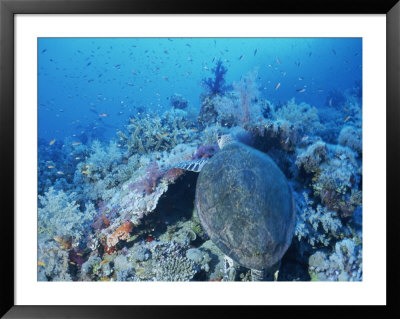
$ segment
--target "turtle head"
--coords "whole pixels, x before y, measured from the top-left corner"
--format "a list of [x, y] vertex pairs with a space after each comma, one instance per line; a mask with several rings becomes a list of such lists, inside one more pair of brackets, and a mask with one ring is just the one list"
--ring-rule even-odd
[[218, 134], [217, 139], [218, 145], [220, 149], [222, 149], [227, 145], [232, 143], [235, 142], [235, 139], [232, 135], [228, 134]]

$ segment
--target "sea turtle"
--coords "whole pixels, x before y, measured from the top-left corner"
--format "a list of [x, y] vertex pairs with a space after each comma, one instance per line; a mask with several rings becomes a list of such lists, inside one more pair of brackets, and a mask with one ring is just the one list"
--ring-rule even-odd
[[233, 265], [232, 260], [242, 266], [251, 269], [253, 280], [262, 280], [280, 260], [290, 245], [295, 227], [295, 204], [291, 188], [282, 172], [270, 157], [264, 153], [237, 141], [230, 135], [223, 135], [218, 137], [218, 143], [221, 150], [211, 158], [179, 163], [175, 167], [193, 171], [200, 172], [197, 181], [195, 199], [195, 203], [201, 224], [210, 238], [225, 255], [231, 269]]

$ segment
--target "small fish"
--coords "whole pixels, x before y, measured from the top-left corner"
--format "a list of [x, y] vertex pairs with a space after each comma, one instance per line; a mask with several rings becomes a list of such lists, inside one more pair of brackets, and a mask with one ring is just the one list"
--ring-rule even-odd
[[279, 83], [277, 83], [275, 87], [275, 91], [276, 90], [279, 88], [281, 84]]
[[168, 136], [168, 133], [165, 133], [160, 136], [164, 137]]
[[46, 265], [44, 262], [40, 261], [37, 262], [38, 266], [40, 266], [45, 267]]
[[54, 139], [49, 142], [49, 146], [53, 145], [55, 143], [56, 139]]
[[163, 76], [163, 79], [168, 82], [169, 81], [167, 77], [165, 76]]
[[332, 108], [333, 104], [333, 100], [331, 97], [329, 101], [329, 106], [331, 106]]
[[72, 265], [76, 265], [76, 263], [71, 261], [69, 263]]
[[48, 50], [46, 49], [44, 49], [40, 52], [43, 53], [44, 53]]
[[287, 137], [286, 141], [285, 139], [285, 144], [288, 144], [289, 140], [289, 137]]
[[114, 68], [119, 69], [120, 69], [120, 64], [118, 64], [114, 66]]
[[81, 144], [81, 142], [73, 142], [72, 144], [73, 146], [77, 146]]
[[85, 165], [85, 167], [87, 170], [90, 166], [91, 165]]
[[47, 167], [50, 169], [52, 169], [56, 167], [52, 165], [51, 165]]
[[198, 132], [199, 130], [196, 128], [195, 128], [190, 129], [194, 132]]
[[332, 49], [333, 54], [336, 55], [336, 53], [335, 49]]
[[163, 51], [164, 54], [168, 54], [168, 51], [166, 50]]
[[90, 66], [91, 64], [91, 62], [88, 62], [86, 66]]
[[191, 47], [191, 45], [187, 43], [186, 44], [187, 47]]
[[305, 135], [307, 136], [303, 136], [301, 140], [303, 142], [308, 140], [309, 136]]
[[243, 58], [243, 55], [242, 55], [237, 59], [240, 60]]
[[287, 73], [286, 72], [282, 72], [280, 73], [284, 76], [286, 76]]
[[277, 56], [276, 61], [278, 64], [282, 64], [282, 63], [278, 57]]
[[344, 120], [344, 122], [347, 122], [351, 117], [352, 116], [347, 116]]
[[102, 265], [109, 262], [108, 260], [102, 260], [100, 264]]
[[102, 117], [106, 117], [109, 115], [106, 113], [100, 113], [99, 116]]
[[344, 109], [347, 113], [349, 110], [345, 107], [344, 108]]
[[83, 254], [78, 252], [79, 253], [75, 253], [79, 256], [83, 256]]
[[304, 78], [303, 77], [299, 77], [298, 80], [303, 80]]
[[84, 171], [83, 169], [82, 174], [89, 175], [90, 174], [89, 171], [85, 170]]
[[63, 240], [62, 238], [58, 237], [54, 237], [53, 239], [60, 244], [63, 249], [67, 249], [70, 248], [71, 244], [68, 242]]
[[257, 49], [255, 49], [254, 53], [254, 57], [257, 53]]
[[307, 89], [304, 88], [296, 90], [298, 93], [302, 93], [306, 91], [306, 90]]
[[63, 175], [65, 174], [61, 171], [57, 171], [57, 174], [59, 175]]
[[[99, 280], [102, 281], [110, 281], [110, 278], [106, 277], [103, 277]], [[171, 39], [171, 41], [172, 41], [172, 40]]]

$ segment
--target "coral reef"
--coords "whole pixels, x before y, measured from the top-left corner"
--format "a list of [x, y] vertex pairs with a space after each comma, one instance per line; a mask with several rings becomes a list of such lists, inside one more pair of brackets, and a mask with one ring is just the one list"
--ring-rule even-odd
[[188, 101], [185, 99], [184, 99], [182, 95], [178, 94], [175, 94], [170, 97], [170, 102], [173, 108], [178, 109], [186, 109], [188, 106]]
[[334, 251], [332, 254], [328, 254], [322, 251], [318, 251], [309, 257], [309, 271], [311, 280], [318, 281], [362, 281], [362, 257], [360, 244], [357, 244], [356, 239], [350, 239], [346, 238], [336, 243]]
[[154, 116], [139, 116], [131, 117], [129, 123], [124, 131], [121, 130], [117, 132], [120, 140], [119, 143], [124, 150], [125, 148], [125, 156], [129, 157], [134, 154], [146, 154], [157, 151], [161, 152], [165, 150], [169, 151], [178, 144], [192, 141], [196, 135], [196, 129], [190, 125], [186, 118], [187, 114], [185, 111], [178, 109], [174, 109], [166, 112], [161, 116], [156, 115]]
[[[193, 206], [197, 175], [172, 166], [185, 161], [210, 158], [218, 152], [217, 135], [230, 134], [240, 141], [268, 154], [285, 174], [293, 190], [297, 209], [295, 233], [292, 244], [275, 275], [276, 280], [362, 281], [362, 173], [361, 84], [346, 92], [335, 90], [328, 93], [326, 104], [313, 106], [291, 99], [286, 102], [271, 103], [267, 98], [273, 98], [268, 91], [259, 92], [257, 68], [243, 76], [231, 86], [224, 83], [227, 69], [219, 59], [212, 70], [213, 76], [202, 80], [205, 91], [201, 96], [200, 111], [179, 94], [170, 96], [170, 110], [164, 113], [144, 114], [145, 107], [134, 106], [137, 115], [131, 116], [126, 126], [117, 132], [117, 137], [106, 142], [94, 133], [50, 142], [39, 139], [38, 184], [38, 281], [224, 281], [228, 277], [225, 256], [209, 238], [202, 226]], [[235, 281], [251, 281], [251, 270], [234, 264]]]
[[338, 141], [339, 145], [346, 146], [357, 152], [358, 154], [362, 154], [362, 132], [361, 128], [356, 128], [352, 126], [344, 126], [341, 130], [339, 134]]
[[[297, 221], [295, 231], [295, 235], [299, 241], [303, 238], [313, 247], [319, 246], [329, 246], [332, 240], [339, 238], [342, 226], [342, 222], [335, 212], [328, 211], [325, 207], [318, 205], [314, 210], [314, 202], [308, 198], [308, 194], [304, 192], [303, 194], [304, 198], [304, 202], [301, 208], [301, 212], [297, 217]], [[302, 203], [299, 199], [297, 202]]]
[[93, 203], [87, 203], [84, 211], [81, 211], [79, 204], [76, 201], [76, 193], [71, 193], [68, 195], [62, 191], [57, 191], [51, 186], [44, 196], [39, 195], [39, 200], [40, 206], [38, 210], [38, 233], [44, 235], [49, 238], [62, 238], [63, 241], [68, 241], [73, 247], [78, 245], [80, 240], [84, 237], [85, 230], [93, 219], [96, 213]]

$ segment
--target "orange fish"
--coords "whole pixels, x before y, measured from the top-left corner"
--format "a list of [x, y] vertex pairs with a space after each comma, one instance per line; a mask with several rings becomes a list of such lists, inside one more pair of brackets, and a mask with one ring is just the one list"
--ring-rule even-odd
[[71, 243], [67, 241], [64, 241], [62, 238], [58, 237], [54, 237], [53, 239], [60, 244], [62, 249], [69, 249], [71, 247]]
[[37, 262], [38, 266], [42, 266], [45, 267], [46, 265], [44, 262], [40, 261]]
[[55, 143], [56, 139], [54, 139], [49, 142], [49, 146], [53, 145]]
[[87, 170], [83, 170], [82, 173], [82, 174], [89, 175], [90, 174]]

